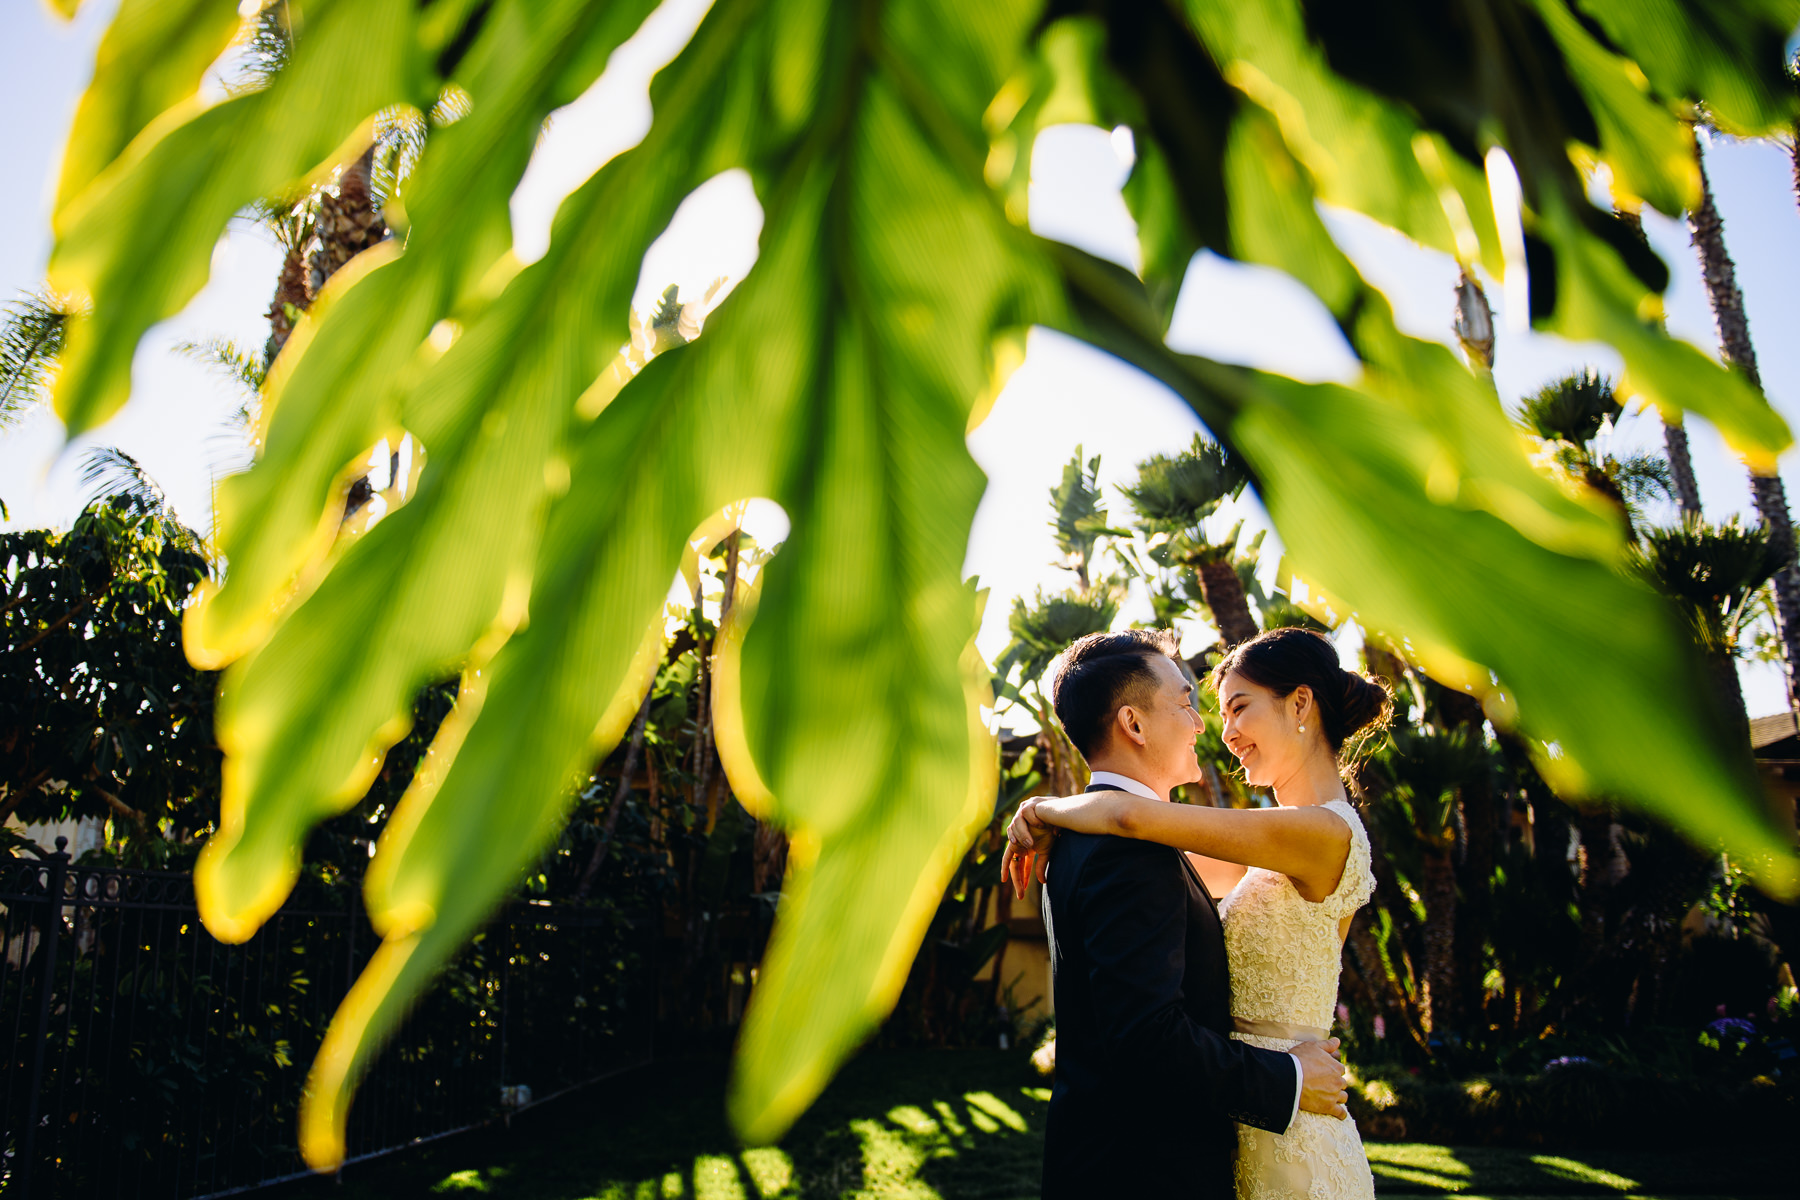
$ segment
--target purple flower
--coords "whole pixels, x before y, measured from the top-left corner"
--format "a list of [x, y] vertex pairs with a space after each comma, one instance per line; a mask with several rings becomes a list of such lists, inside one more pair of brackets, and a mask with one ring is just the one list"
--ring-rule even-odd
[[1592, 1059], [1584, 1056], [1573, 1055], [1559, 1057], [1546, 1062], [1543, 1069], [1547, 1072], [1551, 1070], [1574, 1066], [1588, 1066], [1595, 1065]]
[[1721, 1039], [1734, 1035], [1741, 1038], [1755, 1037], [1757, 1031], [1755, 1025], [1750, 1021], [1738, 1018], [1723, 1017], [1708, 1024], [1706, 1030]]
[[[1350, 1011], [1346, 1004], [1340, 1003], [1336, 1006], [1335, 1012], [1337, 1020], [1340, 1024], [1347, 1024], [1350, 1019]], [[1775, 1002], [1772, 998], [1770, 1002], [1772, 1012]]]
[[1378, 1015], [1373, 1018], [1373, 1035], [1375, 1039], [1380, 1040], [1385, 1039], [1386, 1033], [1386, 1024], [1383, 1016]]

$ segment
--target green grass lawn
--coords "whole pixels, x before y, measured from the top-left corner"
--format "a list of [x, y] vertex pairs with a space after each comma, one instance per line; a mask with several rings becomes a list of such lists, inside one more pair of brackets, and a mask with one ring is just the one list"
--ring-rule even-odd
[[[798, 1200], [829, 1197], [1003, 1200], [1037, 1196], [1046, 1090], [1019, 1054], [990, 1051], [878, 1051], [855, 1060], [779, 1147], [741, 1151], [729, 1134], [722, 1115], [724, 1067], [715, 1062], [668, 1062], [624, 1075], [518, 1115], [512, 1122], [346, 1169], [340, 1187], [321, 1179], [287, 1188], [287, 1200], [386, 1200], [407, 1196], [503, 1200]], [[1697, 1124], [1695, 1145], [1682, 1153], [1536, 1151], [1373, 1143], [1368, 1150], [1382, 1194], [1532, 1197], [1750, 1197], [1791, 1195], [1791, 1164], [1776, 1157], [1706, 1151]]]

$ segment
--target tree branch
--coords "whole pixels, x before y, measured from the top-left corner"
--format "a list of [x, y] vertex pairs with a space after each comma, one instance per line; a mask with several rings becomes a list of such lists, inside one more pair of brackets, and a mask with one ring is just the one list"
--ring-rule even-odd
[[62, 627], [90, 605], [91, 600], [83, 600], [81, 603], [13, 649], [18, 653], [29, 651], [51, 634]]
[[0, 798], [0, 823], [10, 819], [25, 799], [36, 793], [52, 774], [52, 768], [45, 768], [16, 790], [9, 789], [6, 795]]
[[146, 814], [124, 803], [117, 794], [100, 785], [96, 775], [91, 772], [86, 787], [101, 797], [115, 814], [130, 820], [142, 832], [147, 824]]

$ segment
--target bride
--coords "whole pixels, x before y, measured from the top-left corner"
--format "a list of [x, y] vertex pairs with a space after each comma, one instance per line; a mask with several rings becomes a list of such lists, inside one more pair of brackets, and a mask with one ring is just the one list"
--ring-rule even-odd
[[[1058, 829], [1149, 840], [1185, 851], [1215, 895], [1230, 887], [1220, 906], [1229, 965], [1233, 1038], [1274, 1051], [1328, 1038], [1337, 995], [1341, 948], [1352, 918], [1373, 892], [1370, 846], [1362, 822], [1347, 798], [1341, 772], [1342, 749], [1351, 738], [1385, 721], [1391, 704], [1387, 690], [1372, 680], [1341, 668], [1332, 645], [1316, 633], [1284, 627], [1232, 648], [1210, 677], [1219, 699], [1225, 744], [1238, 759], [1250, 785], [1274, 789], [1276, 808], [1239, 810], [1172, 804], [1120, 789], [1026, 801], [1012, 820], [1006, 866], [1015, 889], [1022, 893], [1035, 861], [1041, 883], [1050, 842]], [[1240, 1200], [1373, 1200], [1373, 1180], [1354, 1122], [1301, 1111], [1284, 1135], [1239, 1123], [1235, 1189]]]

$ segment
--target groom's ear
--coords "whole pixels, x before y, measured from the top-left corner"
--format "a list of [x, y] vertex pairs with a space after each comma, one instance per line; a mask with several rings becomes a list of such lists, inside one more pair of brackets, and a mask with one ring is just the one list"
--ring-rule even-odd
[[1140, 746], [1147, 745], [1147, 738], [1144, 732], [1140, 713], [1132, 705], [1122, 705], [1115, 713], [1115, 727], [1119, 735]]

